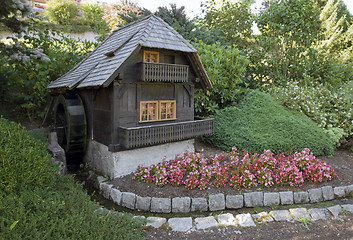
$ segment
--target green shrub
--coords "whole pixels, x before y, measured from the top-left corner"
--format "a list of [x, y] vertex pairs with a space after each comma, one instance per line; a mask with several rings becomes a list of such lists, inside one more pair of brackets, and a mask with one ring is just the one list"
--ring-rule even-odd
[[57, 168], [50, 162], [50, 156], [47, 151], [44, 143], [30, 136], [24, 128], [20, 125], [0, 117], [0, 191], [18, 191], [25, 188], [31, 189], [48, 184], [52, 182], [57, 172]]
[[269, 95], [256, 90], [248, 93], [236, 107], [230, 107], [219, 111], [212, 117], [215, 119], [214, 134], [205, 138], [206, 141], [224, 150], [229, 150], [234, 146], [240, 150], [244, 149], [253, 153], [257, 152], [261, 152], [265, 149], [269, 149], [273, 152], [283, 152], [288, 155], [291, 151], [300, 151], [304, 148], [308, 148], [316, 155], [332, 155], [334, 152], [334, 143], [332, 139], [310, 119], [302, 113], [294, 113], [279, 104]]
[[[9, 51], [5, 51], [1, 52], [0, 57], [4, 57], [0, 62], [0, 77], [3, 81], [0, 86], [4, 85], [9, 92], [6, 94], [0, 90], [0, 97], [12, 103], [14, 103], [20, 108], [21, 112], [27, 114], [30, 121], [36, 118], [44, 117], [48, 91], [47, 86], [49, 82], [55, 80], [68, 71], [86, 56], [90, 52], [95, 48], [97, 44], [89, 41], [82, 41], [76, 40], [63, 33], [46, 29], [42, 33], [29, 28], [27, 36], [21, 37], [13, 37], [8, 41], [6, 49], [11, 49], [18, 47], [33, 51], [33, 53], [25, 55], [18, 52], [13, 53]], [[45, 55], [44, 59], [39, 57]]]
[[199, 115], [206, 115], [214, 113], [218, 109], [228, 106], [238, 99], [239, 94], [243, 94], [247, 86], [241, 79], [242, 74], [245, 72], [248, 61], [235, 46], [223, 46], [219, 43], [208, 45], [200, 41], [200, 42], [193, 44], [198, 51], [198, 53], [208, 75], [213, 86], [211, 90], [206, 91], [198, 90], [195, 91], [195, 112]]
[[336, 139], [336, 143], [339, 143], [339, 139], [349, 136], [350, 138], [353, 134], [353, 115], [352, 98], [351, 98], [353, 91], [351, 87], [352, 83], [348, 83], [342, 87], [335, 90], [331, 90], [322, 84], [301, 85], [297, 82], [291, 82], [284, 86], [273, 86], [268, 89], [269, 94], [281, 104], [294, 111], [298, 111], [303, 113], [319, 125], [319, 127], [325, 129]]
[[104, 12], [101, 4], [96, 3], [92, 3], [86, 2], [88, 3], [84, 3], [80, 6], [82, 6], [83, 17], [86, 22], [91, 25], [96, 25], [94, 24], [101, 22], [104, 15]]
[[62, 176], [57, 174], [57, 169], [51, 162], [44, 143], [32, 137], [18, 124], [9, 121], [1, 117], [0, 122], [0, 239], [98, 239], [143, 239], [142, 226], [132, 220], [132, 216], [128, 214], [122, 216], [113, 212], [107, 216], [107, 211], [96, 210], [100, 208], [98, 203], [91, 201], [89, 196], [82, 190], [82, 185], [74, 183], [72, 176]]
[[[91, 201], [89, 196], [84, 192], [81, 185], [75, 184], [70, 176], [58, 176], [54, 184], [32, 190], [25, 190], [20, 193], [10, 193], [6, 194], [0, 191], [0, 239], [64, 239], [90, 239], [94, 240], [99, 239], [143, 239], [143, 235], [142, 226], [136, 223], [131, 220], [132, 216], [128, 214], [122, 216], [112, 213], [107, 217], [107, 211], [95, 211], [100, 208], [98, 203]], [[16, 225], [10, 230], [12, 224]]]
[[78, 14], [78, 7], [76, 1], [70, 0], [50, 0], [48, 4], [46, 9], [45, 14], [49, 19], [51, 21], [60, 24], [68, 24], [72, 23], [75, 18], [77, 18]]

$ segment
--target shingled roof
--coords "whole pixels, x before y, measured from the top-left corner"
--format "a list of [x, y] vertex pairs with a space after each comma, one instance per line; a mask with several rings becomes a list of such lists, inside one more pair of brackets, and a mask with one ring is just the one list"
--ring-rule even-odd
[[63, 88], [67, 89], [91, 87], [108, 86], [117, 76], [119, 68], [135, 50], [141, 47], [158, 48], [185, 52], [201, 79], [201, 84], [203, 88], [211, 88], [212, 86], [197, 53], [197, 50], [178, 33], [158, 16], [150, 15], [146, 17], [131, 23], [114, 31], [92, 52], [72, 69], [62, 76], [48, 85], [49, 89]]

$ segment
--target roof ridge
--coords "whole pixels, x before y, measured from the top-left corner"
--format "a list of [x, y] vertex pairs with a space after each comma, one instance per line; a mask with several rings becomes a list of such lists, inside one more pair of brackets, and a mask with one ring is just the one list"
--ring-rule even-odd
[[164, 49], [185, 52], [190, 62], [197, 61], [195, 67], [198, 74], [205, 83], [201, 83], [202, 87], [211, 87], [208, 78], [200, 61], [201, 60], [193, 55], [197, 55], [197, 50], [180, 34], [161, 18], [152, 14], [130, 23], [115, 30], [105, 39], [90, 53], [81, 61], [68, 72], [49, 84], [48, 88], [54, 89], [59, 88], [73, 89], [74, 88], [101, 86], [106, 86], [110, 84], [113, 79], [117, 76], [119, 68], [129, 58], [133, 52], [142, 47]]
[[154, 15], [152, 14], [149, 15], [144, 17], [136, 20], [136, 21], [131, 22], [122, 26], [118, 28], [113, 30], [112, 33], [117, 32], [123, 29], [132, 26], [130, 25], [135, 25], [135, 24], [145, 20], [151, 17], [152, 16]]
[[165, 21], [160, 17], [153, 15], [157, 20], [161, 22], [170, 30], [184, 43], [190, 48], [196, 51], [197, 53], [197, 51], [185, 38], [172, 27]]
[[[142, 34], [147, 32], [147, 35], [142, 37], [141, 38], [139, 44], [142, 45], [143, 45], [151, 34], [154, 27], [155, 27], [153, 23], [152, 24], [151, 20], [154, 16], [155, 20], [157, 17], [154, 15], [152, 14], [148, 17], [150, 17], [150, 21], [149, 21], [145, 24], [147, 25], [145, 26], [152, 25], [151, 28], [152, 29], [147, 30], [147, 28], [146, 27], [142, 29], [143, 33]], [[145, 39], [142, 39], [143, 38]]]

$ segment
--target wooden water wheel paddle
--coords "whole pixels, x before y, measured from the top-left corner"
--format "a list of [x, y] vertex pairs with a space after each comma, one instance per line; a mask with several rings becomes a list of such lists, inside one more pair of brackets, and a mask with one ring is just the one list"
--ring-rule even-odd
[[55, 108], [55, 129], [57, 133], [58, 141], [59, 145], [65, 150], [66, 156], [70, 156], [78, 154], [81, 154], [85, 151], [87, 134], [87, 128], [85, 112], [83, 102], [78, 94], [65, 96], [63, 95], [59, 95], [56, 101]]

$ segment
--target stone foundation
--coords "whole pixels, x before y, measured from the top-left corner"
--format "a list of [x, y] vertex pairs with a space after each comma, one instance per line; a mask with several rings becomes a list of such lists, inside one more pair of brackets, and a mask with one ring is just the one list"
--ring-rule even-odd
[[124, 176], [129, 174], [136, 170], [138, 165], [143, 164], [141, 165], [149, 166], [163, 161], [164, 157], [168, 160], [174, 159], [175, 156], [186, 151], [194, 152], [194, 139], [181, 141], [153, 146], [135, 149], [116, 152], [110, 152], [106, 146], [93, 140], [88, 141], [86, 153], [84, 157], [84, 162], [88, 163], [90, 167], [94, 169], [99, 173], [103, 175], [108, 175], [112, 179]]

